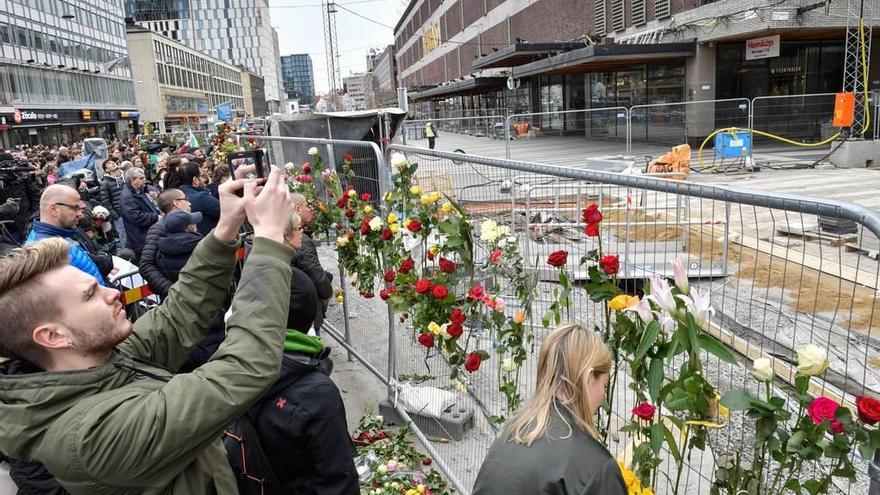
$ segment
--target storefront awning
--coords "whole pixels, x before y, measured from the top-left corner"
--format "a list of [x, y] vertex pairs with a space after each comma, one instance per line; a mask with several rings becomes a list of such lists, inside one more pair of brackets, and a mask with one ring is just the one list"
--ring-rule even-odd
[[560, 54], [544, 59], [513, 68], [513, 77], [523, 77], [541, 75], [559, 75], [588, 72], [642, 63], [682, 58], [694, 55], [696, 50], [696, 42], [680, 43], [634, 44], [607, 44], [595, 45]]
[[410, 93], [410, 97], [414, 99], [421, 99], [445, 97], [450, 96], [477, 93], [487, 90], [499, 88], [503, 86], [506, 80], [504, 77], [477, 77], [456, 81], [418, 92]]
[[474, 69], [498, 68], [519, 66], [557, 54], [585, 47], [583, 42], [574, 43], [570, 42], [552, 42], [550, 43], [515, 43], [483, 56], [476, 59], [473, 64]]

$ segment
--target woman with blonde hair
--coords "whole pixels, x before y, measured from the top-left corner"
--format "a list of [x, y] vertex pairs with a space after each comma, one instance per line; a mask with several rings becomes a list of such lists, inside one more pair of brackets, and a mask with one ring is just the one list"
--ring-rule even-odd
[[536, 392], [510, 420], [492, 446], [483, 463], [474, 486], [473, 495], [532, 494], [625, 495], [627, 490], [617, 463], [599, 439], [594, 417], [604, 399], [612, 361], [608, 348], [596, 333], [576, 323], [559, 326], [544, 341], [539, 352]]

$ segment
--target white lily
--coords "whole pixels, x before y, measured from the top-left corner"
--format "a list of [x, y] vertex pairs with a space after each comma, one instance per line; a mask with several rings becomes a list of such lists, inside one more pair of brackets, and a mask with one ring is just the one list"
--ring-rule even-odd
[[701, 327], [708, 323], [712, 316], [714, 316], [715, 311], [710, 304], [710, 294], [708, 290], [699, 290], [692, 288], [690, 292], [690, 297], [682, 295], [677, 296], [684, 302], [688, 310], [693, 316], [696, 323]]
[[669, 335], [675, 331], [676, 327], [676, 321], [669, 313], [663, 312], [659, 316], [659, 321], [661, 328], [665, 334]]
[[677, 257], [672, 263], [675, 284], [682, 293], [688, 293], [689, 289], [689, 282], [687, 273], [685, 267], [684, 261], [682, 257]]
[[662, 309], [667, 312], [672, 313], [676, 312], [676, 303], [668, 283], [664, 278], [658, 275], [653, 275], [650, 280], [650, 295], [645, 296], [650, 300], [656, 304]]
[[654, 320], [654, 316], [651, 310], [650, 303], [646, 298], [642, 298], [638, 304], [634, 306], [625, 309], [624, 311], [629, 311], [637, 313], [639, 317], [645, 325], [649, 324], [650, 322]]

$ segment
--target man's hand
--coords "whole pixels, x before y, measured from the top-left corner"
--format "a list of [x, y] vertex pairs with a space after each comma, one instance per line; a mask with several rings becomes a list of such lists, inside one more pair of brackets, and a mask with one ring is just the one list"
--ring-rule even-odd
[[229, 243], [234, 241], [246, 217], [244, 198], [237, 195], [236, 192], [244, 188], [248, 182], [252, 182], [254, 187], [257, 187], [256, 181], [250, 181], [243, 179], [237, 180], [227, 180], [218, 187], [219, 198], [221, 213], [213, 234], [216, 239], [222, 242]]
[[262, 237], [273, 240], [279, 243], [284, 243], [284, 235], [289, 226], [292, 212], [292, 202], [290, 198], [288, 187], [284, 180], [282, 172], [276, 168], [272, 168], [264, 187], [258, 192], [256, 182], [250, 182], [245, 185], [243, 198], [248, 220], [253, 225], [255, 237]]

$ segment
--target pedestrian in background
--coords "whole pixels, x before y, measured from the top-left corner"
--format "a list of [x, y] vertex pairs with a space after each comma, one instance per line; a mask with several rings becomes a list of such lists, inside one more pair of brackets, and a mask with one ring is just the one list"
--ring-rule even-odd
[[438, 134], [436, 130], [432, 121], [428, 121], [425, 125], [425, 135], [429, 142], [429, 148], [434, 150], [435, 144], [435, 140]]

